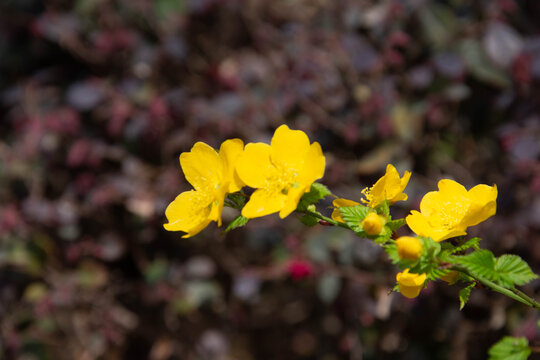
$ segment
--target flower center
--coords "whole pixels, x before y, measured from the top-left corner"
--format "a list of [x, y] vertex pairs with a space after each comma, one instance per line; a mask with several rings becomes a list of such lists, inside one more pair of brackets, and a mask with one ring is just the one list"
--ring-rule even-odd
[[439, 204], [439, 207], [436, 212], [441, 223], [440, 225], [448, 229], [456, 227], [462, 220], [466, 214], [470, 206], [470, 201], [467, 199], [461, 199], [461, 201], [444, 201]]

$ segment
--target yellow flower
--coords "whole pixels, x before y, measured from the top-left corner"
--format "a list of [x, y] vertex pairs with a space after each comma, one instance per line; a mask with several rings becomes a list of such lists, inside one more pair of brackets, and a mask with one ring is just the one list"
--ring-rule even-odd
[[408, 298], [414, 298], [418, 296], [420, 292], [423, 287], [427, 277], [426, 274], [419, 274], [409, 273], [409, 269], [406, 269], [402, 272], [401, 272], [396, 275], [396, 280], [398, 283], [399, 290], [402, 295]]
[[402, 259], [413, 260], [417, 260], [421, 256], [422, 250], [422, 243], [417, 238], [408, 236], [402, 236], [395, 241], [397, 248], [399, 257]]
[[419, 236], [430, 237], [435, 241], [439, 242], [448, 238], [465, 235], [467, 227], [475, 225], [487, 219], [496, 213], [496, 209], [497, 187], [480, 184], [467, 191], [462, 185], [452, 180], [444, 179], [439, 181], [438, 185], [439, 191], [428, 192], [421, 201], [420, 206], [420, 212], [413, 211], [407, 216], [406, 221], [409, 227]]
[[409, 181], [411, 173], [406, 170], [402, 178], [400, 178], [399, 174], [393, 165], [389, 164], [387, 166], [385, 175], [378, 180], [372, 188], [365, 188], [362, 192], [366, 198], [361, 200], [362, 202], [367, 204], [368, 207], [374, 208], [386, 200], [388, 200], [391, 204], [403, 200], [407, 200], [407, 195], [403, 193], [403, 192]]
[[362, 225], [363, 229], [367, 234], [372, 236], [380, 234], [381, 231], [383, 227], [384, 223], [380, 216], [376, 213], [375, 212], [371, 212], [366, 216], [362, 222]]
[[236, 170], [240, 178], [246, 185], [257, 189], [252, 195], [248, 202], [242, 210], [242, 215], [248, 218], [258, 217], [277, 212], [282, 219], [295, 210], [302, 195], [309, 190], [313, 182], [324, 175], [325, 159], [320, 146], [317, 142], [311, 144], [306, 134], [298, 130], [290, 130], [286, 125], [282, 125], [275, 131], [270, 145], [262, 143], [253, 143], [247, 144], [244, 151], [238, 160]]
[[226, 140], [221, 146], [219, 153], [203, 142], [197, 142], [192, 148], [190, 152], [185, 152], [180, 155], [180, 163], [187, 181], [195, 188], [180, 194], [170, 203], [165, 212], [169, 223], [163, 225], [166, 230], [186, 232], [184, 238], [196, 235], [212, 221], [216, 221], [221, 227], [221, 215], [225, 197], [228, 192], [238, 191], [244, 185], [235, 173], [235, 164], [243, 148], [243, 142], [239, 139]]
[[354, 201], [342, 198], [338, 198], [338, 199], [333, 200], [333, 203], [334, 209], [332, 213], [331, 218], [336, 221], [343, 222], [344, 222], [344, 220], [341, 215], [341, 214], [338, 209], [341, 207], [349, 207], [358, 205], [360, 204]]

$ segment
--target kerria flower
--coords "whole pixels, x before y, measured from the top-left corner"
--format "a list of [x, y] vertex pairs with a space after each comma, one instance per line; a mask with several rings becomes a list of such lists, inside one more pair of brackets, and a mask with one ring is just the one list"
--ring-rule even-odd
[[414, 237], [406, 236], [402, 236], [395, 241], [400, 259], [416, 260], [421, 257], [423, 246], [419, 239]]
[[372, 236], [380, 234], [385, 222], [383, 220], [377, 213], [373, 212], [371, 212], [366, 216], [362, 222], [362, 227], [363, 229], [366, 233], [367, 234]]
[[197, 142], [192, 148], [190, 152], [185, 152], [180, 155], [180, 164], [187, 180], [195, 189], [184, 192], [179, 195], [170, 203], [165, 213], [169, 223], [163, 225], [166, 230], [186, 232], [184, 238], [194, 236], [207, 226], [212, 221], [216, 221], [221, 227], [221, 214], [226, 194], [240, 190], [243, 184], [235, 173], [235, 163], [243, 149], [243, 142], [239, 139], [226, 140], [222, 145], [218, 153], [210, 146], [202, 142]]
[[411, 173], [406, 170], [402, 178], [400, 178], [399, 174], [393, 165], [389, 164], [387, 166], [385, 175], [380, 178], [371, 188], [365, 188], [362, 192], [366, 198], [361, 200], [364, 203], [369, 207], [374, 208], [380, 204], [387, 200], [392, 204], [398, 201], [407, 200], [407, 195], [403, 193], [403, 192], [409, 181]]
[[323, 176], [325, 167], [325, 159], [320, 146], [316, 141], [312, 145], [304, 132], [296, 130], [290, 130], [286, 125], [282, 125], [275, 131], [270, 145], [263, 143], [253, 143], [247, 144], [237, 163], [236, 170], [241, 180], [248, 186], [256, 189], [242, 210], [242, 216], [249, 218], [254, 218], [278, 212], [281, 219], [295, 210], [302, 195], [310, 190], [312, 183]]
[[413, 232], [420, 236], [430, 237], [435, 241], [439, 242], [452, 237], [466, 235], [466, 229], [487, 219], [496, 213], [497, 186], [478, 185], [467, 191], [462, 185], [452, 180], [444, 179], [439, 181], [438, 186], [439, 191], [428, 192], [422, 199], [420, 205], [420, 212], [414, 211], [406, 218], [406, 222]]
[[405, 269], [404, 271], [397, 274], [396, 279], [400, 293], [404, 296], [408, 298], [413, 298], [417, 297], [422, 289], [427, 278], [427, 274], [419, 274], [409, 273], [409, 269]]

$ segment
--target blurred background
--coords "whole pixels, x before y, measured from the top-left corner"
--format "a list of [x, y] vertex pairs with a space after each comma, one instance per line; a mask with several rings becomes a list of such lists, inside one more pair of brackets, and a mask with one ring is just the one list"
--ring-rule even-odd
[[[190, 188], [179, 167], [178, 156], [199, 140], [217, 148], [224, 139], [239, 137], [246, 142], [269, 141], [275, 128], [284, 122], [320, 143], [328, 161], [323, 182], [338, 196], [358, 200], [362, 189], [379, 179], [388, 163], [413, 172], [406, 201], [395, 204], [392, 215], [404, 217], [441, 178], [452, 178], [470, 187], [479, 183], [498, 184], [498, 215], [471, 229], [494, 254], [511, 253], [520, 255], [540, 272], [540, 91], [540, 1], [305, 0], [1, 0], [0, 11], [0, 358], [23, 360], [150, 359], [154, 360], [349, 359], [485, 359], [489, 347], [505, 335], [525, 336], [537, 347], [540, 343], [537, 312], [487, 289], [474, 290], [468, 305], [459, 312], [458, 287], [433, 282], [414, 301], [390, 292], [397, 271], [378, 247], [339, 228], [302, 226], [294, 214], [281, 221], [276, 215], [257, 219], [223, 237], [214, 223], [191, 240], [163, 229], [165, 207], [177, 194]], [[540, 284], [537, 280], [523, 290], [538, 298]], [[223, 215], [225, 225], [238, 214], [228, 208]], [[320, 208], [329, 213], [327, 200]]]

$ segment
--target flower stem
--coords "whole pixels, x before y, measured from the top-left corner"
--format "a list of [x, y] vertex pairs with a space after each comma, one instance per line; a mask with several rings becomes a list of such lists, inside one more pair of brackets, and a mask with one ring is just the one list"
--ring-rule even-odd
[[345, 223], [336, 221], [317, 212], [315, 212], [308, 210], [302, 210], [298, 212], [301, 212], [305, 214], [319, 219], [325, 221], [334, 226], [338, 226], [351, 230], [349, 226]]
[[472, 274], [467, 270], [461, 267], [453, 267], [452, 269], [460, 272], [469, 276], [473, 278], [479, 282], [493, 290], [524, 304], [535, 309], [540, 310], [540, 303], [539, 303], [521, 291], [514, 288], [510, 289], [499, 285], [489, 280], [482, 277], [476, 276]]

